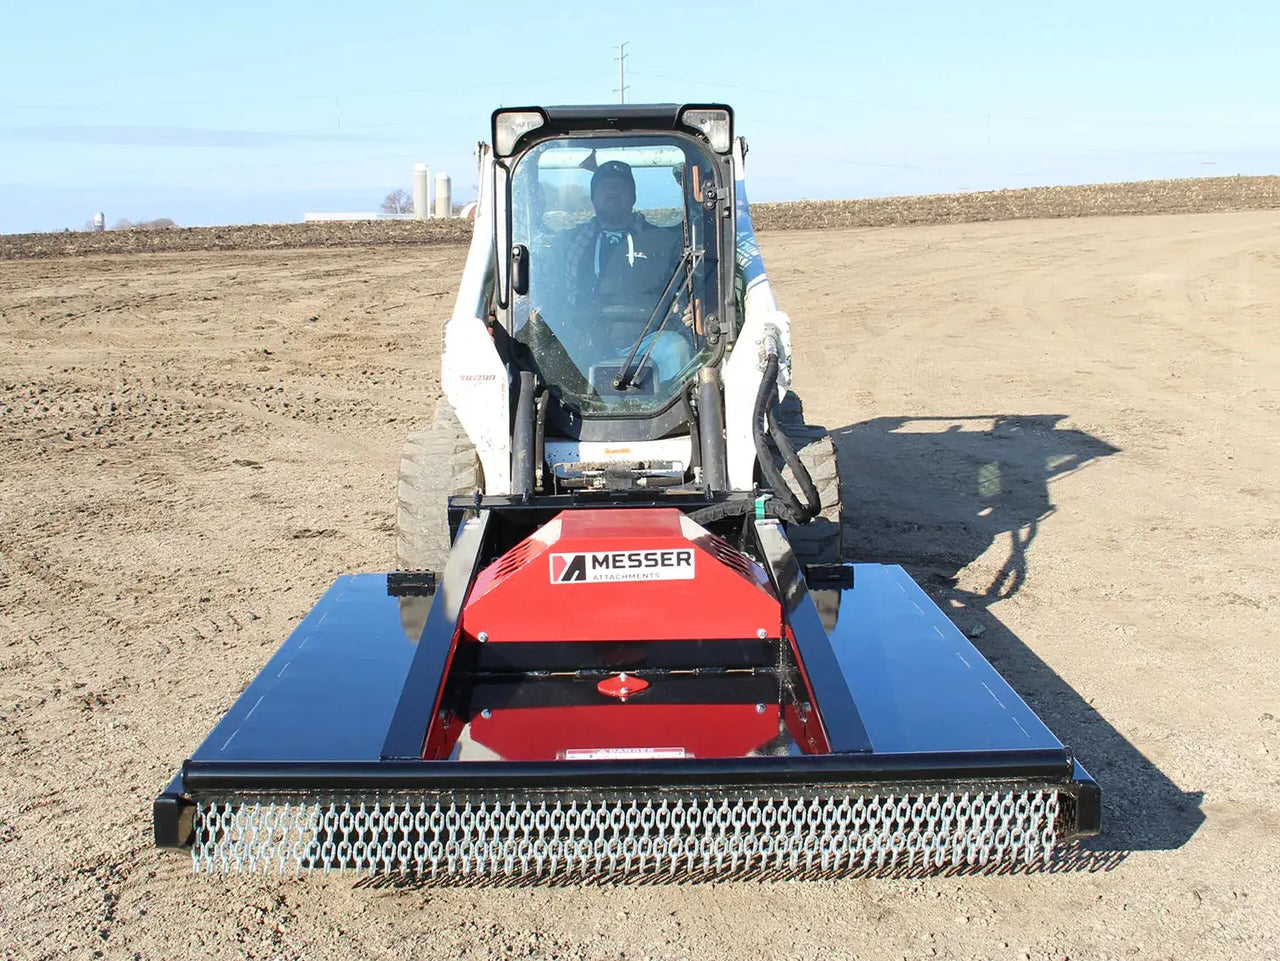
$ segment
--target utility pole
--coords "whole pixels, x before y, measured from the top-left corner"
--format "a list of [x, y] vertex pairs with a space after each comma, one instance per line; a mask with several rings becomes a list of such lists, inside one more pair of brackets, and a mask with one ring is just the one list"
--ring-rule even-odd
[[619, 94], [619, 104], [627, 102], [625, 95], [628, 88], [625, 83], [624, 63], [628, 56], [625, 52], [625, 48], [630, 42], [625, 42], [618, 45], [618, 53], [617, 57], [618, 65], [618, 87], [616, 92]]

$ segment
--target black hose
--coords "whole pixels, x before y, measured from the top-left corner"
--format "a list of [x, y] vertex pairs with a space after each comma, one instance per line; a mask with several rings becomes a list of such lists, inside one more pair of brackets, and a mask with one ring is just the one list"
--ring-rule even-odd
[[[817, 511], [807, 512], [793, 492], [775, 463], [768, 442], [769, 437], [766, 427], [773, 404], [776, 400], [776, 385], [779, 369], [779, 362], [777, 356], [769, 356], [764, 370], [752, 414], [752, 429], [757, 458], [763, 475], [776, 500], [781, 502], [781, 509], [797, 518], [793, 523], [804, 523], [816, 515]], [[798, 461], [792, 448], [790, 455]]]
[[821, 511], [821, 497], [806, 467], [800, 459], [793, 445], [774, 417], [774, 406], [771, 402], [767, 418], [770, 436], [787, 464], [791, 469], [807, 502], [807, 520], [817, 516]]
[[[756, 508], [755, 502], [738, 500], [715, 504], [690, 512], [686, 515], [696, 523], [704, 526], [708, 524], [734, 517], [743, 516], [754, 512]], [[801, 524], [809, 519], [801, 513], [794, 512], [777, 498], [771, 498], [764, 503], [764, 515], [769, 518], [780, 520], [786, 523]]]

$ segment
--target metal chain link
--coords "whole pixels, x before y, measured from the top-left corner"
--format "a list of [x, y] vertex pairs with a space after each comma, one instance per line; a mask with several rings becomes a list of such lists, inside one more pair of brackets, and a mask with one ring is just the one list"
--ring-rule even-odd
[[314, 872], [346, 871], [475, 882], [650, 880], [690, 880], [739, 876], [820, 877], [927, 873], [968, 868], [1004, 868], [1048, 862], [1057, 840], [1060, 795], [1054, 790], [1004, 792], [759, 797], [714, 795], [675, 798], [557, 799], [526, 801], [453, 801], [430, 798], [306, 799], [259, 798], [201, 802], [197, 805], [192, 860], [196, 872], [300, 874]]

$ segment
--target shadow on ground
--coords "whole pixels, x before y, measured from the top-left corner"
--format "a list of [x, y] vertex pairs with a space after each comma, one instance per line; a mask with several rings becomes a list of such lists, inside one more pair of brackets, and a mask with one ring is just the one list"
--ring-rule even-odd
[[[986, 416], [945, 418], [878, 418], [832, 431], [843, 477], [844, 548], [846, 560], [902, 564], [1064, 743], [1070, 746], [1103, 788], [1103, 834], [1087, 845], [1096, 865], [1129, 851], [1179, 849], [1205, 820], [1199, 806], [1202, 794], [1181, 790], [993, 614], [992, 605], [1017, 593], [1034, 572], [1028, 561], [1036, 536], [1055, 514], [1048, 485], [1117, 453], [1118, 449], [1082, 431], [1058, 426], [1066, 415]], [[1000, 542], [1008, 543], [1007, 556], [985, 590], [978, 593], [957, 587], [959, 572]]]

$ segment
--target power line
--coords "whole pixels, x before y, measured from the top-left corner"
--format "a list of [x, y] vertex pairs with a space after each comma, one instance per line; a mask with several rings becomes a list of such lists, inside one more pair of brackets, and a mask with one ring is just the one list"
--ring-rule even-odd
[[[130, 108], [145, 107], [182, 107], [307, 102], [327, 102], [336, 99], [350, 99], [438, 93], [440, 86], [427, 87], [386, 87], [378, 89], [353, 90], [306, 94], [276, 94], [187, 99], [164, 99], [152, 100], [129, 95], [127, 104]], [[57, 103], [22, 102], [6, 98], [0, 100], [0, 108], [27, 110], [92, 110], [122, 106], [119, 98], [100, 101], [65, 102]], [[512, 79], [467, 84], [469, 90], [515, 87], [527, 88], [527, 81]], [[565, 82], [586, 82], [597, 78], [589, 73], [568, 76], [538, 77], [539, 84]]]
[[618, 64], [618, 86], [615, 91], [619, 96], [619, 103], [622, 104], [626, 102], [625, 94], [628, 88], [625, 83], [624, 64], [628, 56], [625, 52], [625, 47], [629, 45], [629, 42], [624, 42], [618, 45], [618, 56], [616, 57]]
[[[742, 84], [719, 78], [712, 80], [632, 70], [633, 75], [678, 84], [685, 88], [694, 85], [717, 90], [740, 91], [785, 99], [793, 104], [811, 102], [860, 107], [900, 114], [915, 114], [927, 117], [943, 117], [975, 123], [1048, 123], [1064, 128], [1091, 131], [1103, 126], [1097, 119], [1087, 120], [1063, 115], [1061, 111], [1030, 114], [977, 103], [968, 108], [947, 107], [936, 103], [908, 103], [861, 99], [806, 91], [802, 96], [793, 89]], [[1130, 130], [1138, 128], [1163, 130], [1173, 126], [1173, 122], [1129, 114], [1116, 118], [1114, 122]], [[1229, 125], [1250, 130], [1274, 130], [1275, 116], [1265, 116], [1252, 121], [1233, 119]], [[1192, 115], [1182, 114], [1180, 122], [1184, 125], [1191, 120], [1212, 121], [1216, 116], [1205, 113]], [[780, 121], [771, 119], [770, 123], [781, 125]]]

